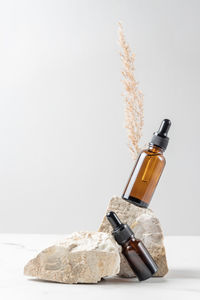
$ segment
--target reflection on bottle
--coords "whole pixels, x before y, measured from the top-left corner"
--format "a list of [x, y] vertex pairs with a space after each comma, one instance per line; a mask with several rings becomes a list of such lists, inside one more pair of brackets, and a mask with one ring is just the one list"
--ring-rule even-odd
[[150, 157], [147, 163], [142, 177], [142, 181], [144, 182], [148, 182], [150, 179], [152, 174], [153, 174], [155, 166], [156, 166], [156, 161], [157, 160], [153, 159], [153, 157]]

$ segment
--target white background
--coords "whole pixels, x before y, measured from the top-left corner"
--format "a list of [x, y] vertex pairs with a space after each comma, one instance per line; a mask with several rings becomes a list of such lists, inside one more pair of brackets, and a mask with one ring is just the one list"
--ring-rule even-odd
[[126, 131], [123, 127], [124, 119], [120, 67], [119, 48], [117, 40], [117, 24], [119, 20], [123, 22], [127, 40], [136, 53], [136, 77], [144, 94], [145, 108], [145, 121], [143, 143], [148, 142], [164, 117], [172, 119], [172, 127], [170, 131], [170, 143], [166, 153], [167, 164], [150, 206], [160, 218], [165, 234], [192, 235], [200, 233], [199, 202], [199, 151], [200, 47], [200, 1], [169, 0], [163, 1], [103, 0], [99, 1], [33, 0], [9, 0], [0, 2], [0, 206], [0, 231], [21, 233], [68, 233], [78, 230], [97, 230], [105, 212], [109, 200], [112, 195], [121, 195], [133, 166], [127, 145]]

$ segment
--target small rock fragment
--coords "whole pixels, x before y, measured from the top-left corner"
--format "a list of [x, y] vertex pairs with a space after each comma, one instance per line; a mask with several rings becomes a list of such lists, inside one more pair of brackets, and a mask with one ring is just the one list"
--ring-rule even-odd
[[35, 277], [39, 279], [57, 282], [68, 283], [96, 283], [101, 280], [102, 277], [115, 275], [119, 272], [120, 262], [119, 247], [109, 234], [101, 232], [76, 232], [66, 237], [66, 239], [44, 250], [37, 255], [38, 256], [28, 262], [24, 269], [24, 275]]

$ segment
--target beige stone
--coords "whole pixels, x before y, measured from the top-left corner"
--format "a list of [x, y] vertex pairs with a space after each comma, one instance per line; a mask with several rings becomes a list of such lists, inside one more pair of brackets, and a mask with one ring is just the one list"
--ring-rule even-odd
[[116, 243], [108, 233], [98, 232], [76, 232], [66, 237], [66, 239], [42, 251], [33, 259], [28, 262], [24, 269], [24, 274], [33, 277], [44, 280], [66, 283], [95, 283], [101, 280], [102, 277], [115, 275], [119, 272], [120, 264], [119, 246]]
[[[158, 270], [155, 276], [164, 276], [168, 271], [165, 249], [163, 241], [163, 235], [159, 220], [154, 214], [152, 210], [138, 207], [126, 201], [119, 197], [113, 197], [110, 201], [108, 206], [107, 211], [114, 211], [118, 215], [122, 222], [126, 223], [132, 228], [134, 232], [136, 237], [141, 240], [149, 251], [158, 266]], [[122, 254], [120, 254], [121, 258], [120, 269], [119, 275], [126, 277], [133, 277], [134, 275], [126, 260]], [[111, 233], [112, 229], [105, 215], [98, 232], [106, 232]]]

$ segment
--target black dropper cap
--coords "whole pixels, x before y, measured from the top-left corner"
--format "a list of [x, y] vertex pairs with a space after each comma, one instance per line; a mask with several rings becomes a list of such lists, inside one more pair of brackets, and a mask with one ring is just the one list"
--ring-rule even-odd
[[154, 133], [150, 143], [151, 144], [155, 145], [163, 149], [164, 150], [166, 150], [169, 140], [169, 137], [167, 135], [171, 125], [171, 121], [168, 119], [164, 119], [162, 122], [158, 131]]
[[112, 233], [115, 239], [120, 245], [124, 245], [130, 238], [134, 237], [134, 234], [130, 227], [126, 224], [123, 224], [118, 217], [113, 211], [111, 211], [106, 215], [108, 220], [112, 226], [113, 227], [113, 231]]

